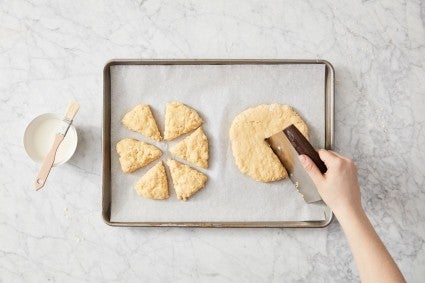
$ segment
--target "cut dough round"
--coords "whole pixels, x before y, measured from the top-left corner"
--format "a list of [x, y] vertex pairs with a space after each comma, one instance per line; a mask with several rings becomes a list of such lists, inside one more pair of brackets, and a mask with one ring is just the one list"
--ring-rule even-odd
[[168, 184], [165, 168], [162, 161], [160, 161], [150, 169], [140, 178], [135, 187], [136, 192], [140, 195], [146, 198], [151, 199], [161, 200], [165, 199], [169, 197]]
[[169, 166], [173, 184], [175, 190], [177, 195], [178, 199], [185, 201], [198, 191], [204, 187], [208, 177], [204, 174], [186, 165], [172, 159], [167, 159], [167, 165]]
[[137, 132], [142, 134], [151, 139], [158, 141], [162, 139], [155, 120], [152, 113], [149, 105], [145, 104], [139, 104], [133, 108], [133, 109], [126, 113], [122, 119], [122, 124], [128, 128], [129, 130]]
[[176, 156], [190, 162], [191, 163], [205, 169], [209, 168], [208, 167], [208, 157], [209, 159], [208, 150], [208, 140], [201, 127], [200, 127], [192, 133], [187, 137], [170, 149], [170, 152]]
[[172, 101], [174, 102], [167, 103], [166, 108], [165, 117], [165, 121], [164, 140], [170, 141], [176, 138], [197, 128], [203, 123], [202, 119], [196, 111], [188, 106], [176, 101]]
[[289, 105], [273, 104], [268, 105], [261, 105], [247, 109], [236, 116], [232, 123], [230, 130], [230, 137], [234, 159], [236, 164], [240, 171], [257, 181], [266, 182], [276, 181], [288, 177], [287, 172], [276, 155], [274, 153], [265, 139], [282, 130], [291, 124], [295, 125], [306, 138], [308, 135], [308, 128], [306, 124], [296, 112]]
[[153, 161], [157, 159], [162, 155], [162, 151], [158, 148], [152, 145], [134, 139], [126, 138], [121, 140], [117, 143], [116, 148], [123, 173], [131, 173], [147, 165]]

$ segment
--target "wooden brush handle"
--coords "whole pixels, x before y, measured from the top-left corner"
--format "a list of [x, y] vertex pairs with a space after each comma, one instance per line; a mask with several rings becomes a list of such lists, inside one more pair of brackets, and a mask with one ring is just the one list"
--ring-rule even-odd
[[57, 134], [50, 150], [44, 160], [41, 168], [35, 180], [35, 189], [38, 190], [42, 188], [46, 182], [47, 178], [52, 167], [54, 163], [57, 150], [62, 141], [63, 141], [64, 137], [63, 135]]

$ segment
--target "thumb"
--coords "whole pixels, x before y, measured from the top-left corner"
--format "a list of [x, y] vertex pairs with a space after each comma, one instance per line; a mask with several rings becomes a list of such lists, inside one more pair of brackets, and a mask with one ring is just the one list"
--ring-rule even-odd
[[303, 155], [299, 155], [299, 159], [301, 163], [317, 187], [318, 187], [324, 178], [322, 174], [318, 168], [312, 160], [306, 155], [302, 154]]

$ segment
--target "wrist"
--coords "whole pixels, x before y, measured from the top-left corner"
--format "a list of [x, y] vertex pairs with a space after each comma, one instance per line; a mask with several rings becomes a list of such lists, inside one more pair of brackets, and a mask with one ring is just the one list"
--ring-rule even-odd
[[361, 205], [356, 205], [358, 206], [346, 206], [340, 207], [334, 210], [333, 211], [340, 224], [343, 225], [351, 223], [356, 219], [362, 218], [366, 215]]

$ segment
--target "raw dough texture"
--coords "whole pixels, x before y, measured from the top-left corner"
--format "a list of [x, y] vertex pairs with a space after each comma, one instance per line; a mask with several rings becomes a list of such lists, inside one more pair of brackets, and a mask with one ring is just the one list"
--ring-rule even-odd
[[145, 166], [160, 157], [162, 154], [161, 150], [154, 146], [134, 139], [126, 138], [121, 140], [117, 143], [116, 148], [121, 166], [123, 172], [128, 173], [134, 172], [136, 170]]
[[187, 137], [170, 149], [170, 152], [176, 156], [202, 168], [208, 168], [208, 140], [201, 127], [200, 127], [192, 133]]
[[270, 182], [279, 180], [288, 177], [287, 171], [283, 166], [268, 144], [265, 139], [282, 130], [291, 124], [295, 125], [306, 138], [308, 135], [308, 130], [307, 126], [300, 116], [288, 105], [274, 104], [262, 105], [247, 109], [236, 116], [232, 123], [229, 133], [232, 147], [233, 154], [236, 164], [240, 171], [257, 181], [266, 182]]
[[135, 189], [139, 195], [149, 199], [163, 200], [169, 197], [168, 185], [166, 171], [165, 173], [165, 168], [162, 161], [160, 161], [145, 173], [136, 184]]
[[174, 188], [176, 192], [178, 198], [185, 201], [199, 190], [204, 187], [207, 180], [207, 176], [200, 172], [186, 165], [171, 159], [167, 160], [167, 165], [169, 166], [173, 183]]
[[165, 124], [164, 139], [168, 141], [172, 140], [190, 131], [199, 127], [203, 122], [203, 121], [197, 112], [193, 109], [179, 102], [174, 101], [174, 102], [167, 103], [166, 107], [165, 120]]
[[152, 113], [149, 105], [145, 104], [139, 104], [127, 113], [124, 116], [121, 122], [130, 130], [140, 133], [147, 137], [157, 141], [160, 141], [162, 138], [159, 131], [155, 120]]

